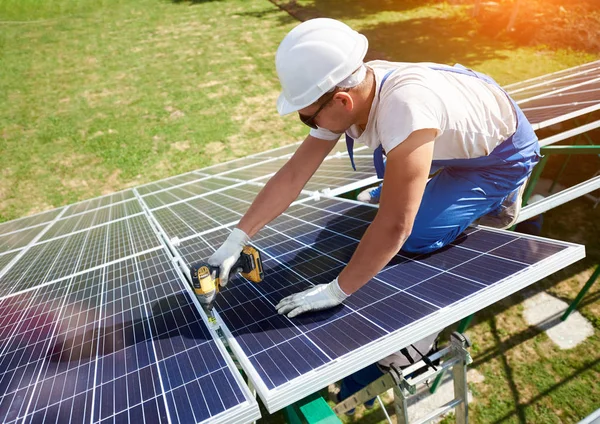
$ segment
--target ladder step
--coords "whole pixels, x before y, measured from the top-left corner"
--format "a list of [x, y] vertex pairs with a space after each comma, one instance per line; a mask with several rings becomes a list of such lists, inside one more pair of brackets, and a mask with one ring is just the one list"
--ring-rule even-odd
[[455, 399], [437, 408], [433, 411], [414, 423], [412, 424], [423, 424], [427, 423], [436, 418], [440, 417], [445, 414], [453, 410], [457, 406], [464, 402], [462, 399]]

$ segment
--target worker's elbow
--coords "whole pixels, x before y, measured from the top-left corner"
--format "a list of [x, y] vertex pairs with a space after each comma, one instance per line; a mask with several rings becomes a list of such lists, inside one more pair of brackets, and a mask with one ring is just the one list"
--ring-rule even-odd
[[398, 251], [400, 248], [408, 238], [410, 236], [412, 229], [412, 225], [402, 222], [391, 222], [386, 225], [385, 233], [389, 238], [393, 242], [398, 245]]

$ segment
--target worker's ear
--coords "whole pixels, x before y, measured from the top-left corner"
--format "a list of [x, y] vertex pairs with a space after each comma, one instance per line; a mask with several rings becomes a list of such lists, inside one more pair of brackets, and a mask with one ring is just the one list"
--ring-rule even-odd
[[354, 102], [352, 96], [347, 92], [339, 92], [334, 95], [334, 101], [338, 102], [339, 103], [348, 111], [352, 111], [354, 106]]

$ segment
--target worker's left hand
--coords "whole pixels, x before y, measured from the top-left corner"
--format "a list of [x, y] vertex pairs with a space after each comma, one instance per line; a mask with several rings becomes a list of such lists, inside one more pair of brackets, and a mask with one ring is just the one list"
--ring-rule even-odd
[[331, 308], [338, 305], [350, 296], [343, 292], [338, 283], [337, 278], [328, 284], [320, 284], [310, 288], [302, 292], [288, 296], [281, 300], [276, 306], [276, 308], [279, 314], [286, 314], [290, 318], [309, 311], [314, 311]]

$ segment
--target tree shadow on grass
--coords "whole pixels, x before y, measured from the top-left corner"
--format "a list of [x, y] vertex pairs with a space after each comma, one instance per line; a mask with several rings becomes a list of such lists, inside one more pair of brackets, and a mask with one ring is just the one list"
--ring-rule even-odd
[[[569, 48], [594, 54], [598, 53], [599, 39], [595, 36], [600, 26], [600, 15], [594, 0], [577, 0], [568, 5], [558, 1], [536, 0], [521, 3], [513, 31], [508, 31], [507, 27], [513, 12], [513, 7], [501, 7], [498, 2], [489, 2], [482, 4], [476, 17], [472, 16], [473, 0], [451, 0], [451, 4], [471, 15], [457, 20], [467, 22], [469, 28], [474, 28], [479, 42], [495, 44], [500, 41], [506, 44], [519, 46], [543, 45], [558, 48]], [[402, 13], [429, 6], [440, 5], [439, 15], [448, 14], [448, 9], [443, 9], [446, 2], [438, 0], [375, 0], [359, 1], [315, 0], [305, 5], [298, 5], [296, 0], [269, 0], [299, 21], [320, 17], [328, 17], [341, 20], [366, 20], [383, 13]]]
[[[481, 36], [478, 32], [478, 23], [467, 14], [439, 12], [439, 16], [429, 16], [404, 19], [361, 27], [359, 31], [369, 39], [369, 50], [365, 60], [381, 59], [402, 62], [433, 62], [453, 64], [458, 63], [473, 66], [490, 59], [505, 59], [506, 55], [498, 52], [514, 46], [510, 43]], [[396, 1], [345, 2], [340, 4], [331, 0], [316, 0], [312, 6], [301, 7], [294, 2], [271, 1], [300, 21], [320, 17], [329, 17], [342, 20], [361, 19], [384, 12], [402, 12], [440, 2]]]
[[172, 3], [177, 4], [184, 4], [186, 3], [191, 5], [198, 4], [206, 3], [219, 2], [224, 1], [222, 0], [171, 0]]
[[366, 60], [381, 59], [403, 62], [416, 62], [461, 63], [469, 66], [473, 66], [490, 59], [503, 59], [507, 56], [498, 52], [502, 48], [506, 48], [504, 44], [487, 40], [482, 40], [477, 36], [472, 23], [466, 20], [462, 21], [455, 17], [445, 18], [430, 18], [413, 19], [408, 21], [382, 24], [360, 31], [369, 39], [370, 45]]
[[340, 20], [355, 19], [363, 19], [382, 12], [405, 12], [428, 5], [432, 4], [441, 3], [437, 0], [419, 1], [421, 0], [379, 0], [357, 1], [347, 0], [343, 1], [335, 0], [315, 0], [311, 5], [298, 5], [296, 0], [270, 0], [271, 2], [297, 19], [301, 21], [318, 17], [329, 17]]

